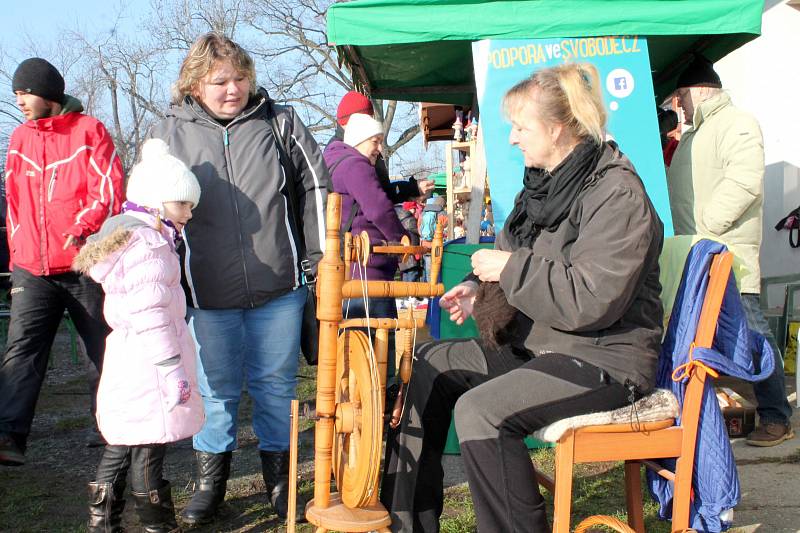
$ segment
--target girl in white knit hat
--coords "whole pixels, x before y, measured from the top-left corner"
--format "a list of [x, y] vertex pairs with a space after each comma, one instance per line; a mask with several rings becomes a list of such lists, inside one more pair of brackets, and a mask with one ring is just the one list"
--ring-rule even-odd
[[167, 532], [177, 529], [170, 485], [161, 475], [167, 444], [192, 436], [201, 428], [204, 420], [202, 402], [197, 391], [194, 345], [185, 321], [186, 303], [180, 280], [179, 256], [176, 252], [181, 233], [200, 197], [200, 187], [194, 175], [183, 162], [169, 154], [168, 146], [162, 140], [152, 139], [143, 144], [141, 161], [132, 169], [128, 182], [127, 197], [121, 214], [107, 220], [97, 234], [90, 237], [75, 260], [73, 269], [86, 273], [102, 285], [105, 292], [104, 314], [113, 331], [107, 336], [105, 357], [98, 392], [97, 420], [99, 429], [108, 443], [97, 469], [95, 481], [89, 484], [90, 505], [89, 532], [120, 531], [127, 474], [131, 471], [131, 486], [140, 520], [147, 532]]

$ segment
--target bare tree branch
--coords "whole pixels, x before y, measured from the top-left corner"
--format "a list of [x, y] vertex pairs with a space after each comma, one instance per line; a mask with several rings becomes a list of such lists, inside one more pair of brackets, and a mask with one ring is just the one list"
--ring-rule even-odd
[[[275, 99], [294, 106], [309, 129], [320, 137], [336, 128], [335, 111], [342, 95], [353, 88], [352, 75], [340, 63], [335, 49], [328, 44], [326, 14], [333, 0], [150, 0], [137, 32], [131, 32], [125, 22], [131, 19], [132, 0], [120, 0], [116, 7], [115, 20], [110, 29], [81, 28], [79, 21], [63, 29], [53, 43], [31, 35], [24, 37], [28, 53], [52, 59], [68, 81], [68, 91], [82, 101], [85, 111], [108, 124], [127, 169], [134, 162], [149, 127], [164, 116], [170, 100], [170, 86], [177, 76], [179, 63], [196, 38], [205, 32], [216, 31], [234, 39], [256, 59], [259, 80]], [[376, 117], [383, 121], [387, 129], [387, 158], [409, 142], [419, 130], [413, 106], [391, 101], [375, 101]], [[10, 95], [0, 95], [0, 141], [23, 121]], [[9, 80], [18, 58], [9, 58], [7, 50], [0, 50], [0, 81]]]
[[403, 131], [399, 138], [392, 144], [386, 148], [386, 159], [390, 158], [399, 148], [406, 144], [410, 141], [418, 134], [420, 129], [419, 124], [416, 124]]
[[[329, 0], [253, 0], [249, 5], [247, 20], [249, 27], [262, 37], [250, 51], [269, 66], [268, 76], [270, 93], [283, 101], [295, 103], [304, 109], [315, 131], [333, 130], [336, 126], [334, 111], [339, 102], [336, 96], [353, 89], [352, 76], [340, 66], [335, 49], [328, 44], [325, 16], [333, 2]], [[376, 117], [384, 122], [389, 136], [395, 131], [393, 127], [397, 117], [398, 102], [375, 101]], [[409, 123], [416, 120], [414, 113], [404, 113], [403, 118], [403, 130], [387, 151], [387, 156], [410, 141], [420, 129]], [[323, 91], [328, 97], [311, 96]]]

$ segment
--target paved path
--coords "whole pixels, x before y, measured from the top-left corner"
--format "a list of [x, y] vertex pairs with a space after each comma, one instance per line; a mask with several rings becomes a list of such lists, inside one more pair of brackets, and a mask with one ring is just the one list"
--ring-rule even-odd
[[[732, 443], [740, 480], [742, 499], [734, 514], [735, 533], [800, 533], [800, 437], [796, 437], [775, 447], [763, 448], [748, 446], [743, 439], [736, 439]], [[800, 432], [800, 415], [796, 409], [792, 422], [796, 432]]]

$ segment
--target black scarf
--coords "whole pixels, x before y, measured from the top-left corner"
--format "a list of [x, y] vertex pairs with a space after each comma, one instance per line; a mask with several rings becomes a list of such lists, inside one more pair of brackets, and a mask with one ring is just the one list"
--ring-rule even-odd
[[536, 168], [526, 168], [523, 182], [524, 188], [516, 197], [514, 207], [508, 218], [508, 235], [515, 248], [524, 247], [531, 248], [542, 229], [554, 230], [568, 214], [578, 194], [582, 189], [586, 179], [595, 169], [604, 150], [605, 143], [598, 145], [590, 140], [578, 144], [566, 158], [551, 172]]

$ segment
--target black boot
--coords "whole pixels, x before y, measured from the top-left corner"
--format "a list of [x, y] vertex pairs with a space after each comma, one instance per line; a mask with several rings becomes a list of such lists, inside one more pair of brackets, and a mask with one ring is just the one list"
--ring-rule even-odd
[[88, 533], [117, 533], [123, 531], [121, 524], [121, 519], [125, 504], [124, 493], [124, 483], [119, 483], [115, 486], [110, 483], [102, 483], [92, 482], [88, 484], [89, 500], [89, 512]]
[[208, 453], [197, 451], [196, 456], [198, 473], [195, 491], [190, 502], [181, 514], [182, 519], [189, 524], [196, 524], [209, 522], [214, 518], [218, 507], [224, 499], [227, 482], [230, 472], [230, 465], [232, 452], [226, 452], [219, 454]]
[[0, 465], [11, 466], [19, 466], [24, 465], [25, 461], [24, 455], [25, 451], [24, 447], [19, 442], [24, 439], [8, 433], [0, 433]]
[[146, 533], [173, 533], [181, 531], [177, 524], [171, 494], [171, 485], [167, 482], [161, 488], [152, 490], [146, 493], [132, 492], [135, 499], [137, 513]]
[[[281, 519], [286, 519], [288, 514], [289, 451], [279, 452], [260, 451], [263, 478], [266, 486], [266, 493], [274, 510]], [[305, 522], [305, 503], [298, 494], [296, 505], [296, 522]]]

